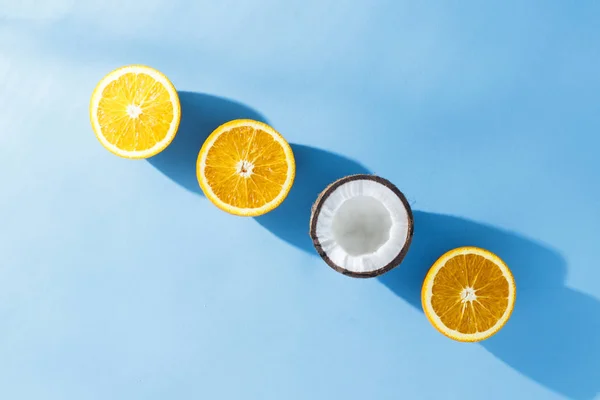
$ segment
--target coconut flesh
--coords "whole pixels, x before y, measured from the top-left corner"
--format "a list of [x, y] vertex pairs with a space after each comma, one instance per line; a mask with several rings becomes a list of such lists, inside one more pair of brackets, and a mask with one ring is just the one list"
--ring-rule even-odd
[[339, 272], [356, 277], [369, 277], [376, 276], [388, 271], [399, 264], [405, 256], [411, 241], [413, 232], [413, 216], [409, 205], [403, 194], [390, 182], [380, 177], [369, 175], [355, 175], [343, 178], [333, 183], [322, 192], [313, 208], [310, 227], [310, 234], [317, 251], [327, 264]]

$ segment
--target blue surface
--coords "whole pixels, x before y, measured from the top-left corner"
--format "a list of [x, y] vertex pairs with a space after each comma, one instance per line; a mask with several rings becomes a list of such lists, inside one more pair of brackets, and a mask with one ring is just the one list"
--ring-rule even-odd
[[[600, 220], [600, 1], [564, 1], [444, 2], [295, 0], [213, 1], [152, 0], [131, 2], [52, 0], [42, 2], [0, 1], [0, 163], [3, 188], [0, 204], [0, 399], [103, 399], [589, 399], [600, 398], [600, 269], [598, 263]], [[307, 238], [309, 205], [328, 182], [344, 174], [369, 171], [395, 182], [415, 207], [415, 241], [403, 265], [380, 279], [355, 280], [336, 273], [317, 258]], [[203, 138], [219, 123], [239, 116], [267, 120], [293, 144], [298, 161], [298, 179], [287, 201], [272, 214], [257, 219], [235, 218], [212, 207], [195, 186], [193, 162]], [[447, 248], [471, 244], [488, 247], [506, 260], [515, 273], [519, 296], [512, 319], [498, 335], [480, 344], [458, 344], [435, 332], [419, 307], [419, 289], [427, 267]], [[106, 152], [93, 136], [88, 119], [88, 101], [95, 84], [111, 69], [130, 63], [146, 63], [166, 73], [180, 91], [183, 109], [181, 132], [169, 149], [149, 161], [125, 161]]]

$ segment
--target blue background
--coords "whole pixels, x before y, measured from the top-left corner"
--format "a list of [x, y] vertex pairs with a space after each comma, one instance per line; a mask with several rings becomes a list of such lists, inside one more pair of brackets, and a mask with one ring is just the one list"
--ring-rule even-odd
[[[600, 232], [600, 1], [376, 1], [290, 0], [216, 1], [0, 0], [0, 257], [0, 399], [521, 399], [600, 399], [600, 271], [597, 260]], [[337, 177], [356, 172], [373, 172], [393, 181], [407, 196], [415, 211], [415, 238], [407, 259], [400, 267], [378, 279], [355, 280], [336, 273], [317, 258], [307, 237], [309, 206], [323, 187]], [[211, 205], [196, 187], [193, 164], [204, 137], [221, 122], [242, 116], [268, 121], [293, 144], [298, 166], [296, 184], [285, 203], [270, 215], [254, 219], [229, 216]], [[513, 317], [498, 335], [480, 344], [457, 344], [436, 332], [420, 310], [419, 291], [426, 270], [442, 252], [459, 245], [483, 245], [503, 257], [515, 273], [518, 295]], [[180, 134], [165, 152], [147, 161], [129, 161], [111, 155], [95, 140], [88, 118], [89, 97], [97, 82], [112, 69], [130, 63], [147, 63], [168, 75], [180, 92], [183, 113]]]

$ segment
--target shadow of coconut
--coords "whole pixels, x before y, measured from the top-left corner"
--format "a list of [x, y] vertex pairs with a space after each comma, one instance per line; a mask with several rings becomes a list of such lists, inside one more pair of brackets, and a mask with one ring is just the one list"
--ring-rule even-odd
[[440, 255], [455, 247], [470, 245], [486, 248], [499, 255], [509, 266], [513, 272], [517, 286], [517, 299], [512, 317], [505, 327], [496, 335], [480, 344], [487, 350], [519, 372], [555, 391], [574, 399], [593, 399], [600, 389], [600, 302], [594, 298], [565, 286], [566, 263], [560, 254], [526, 238], [489, 226], [457, 217], [426, 212], [415, 211], [415, 231], [411, 247], [403, 263], [397, 268], [379, 278], [390, 290], [421, 311], [420, 291], [426, 272]]
[[[600, 387], [600, 301], [565, 286], [566, 264], [560, 254], [526, 238], [486, 225], [456, 217], [419, 211], [414, 211], [415, 231], [411, 247], [403, 264], [378, 279], [398, 296], [421, 311], [420, 289], [427, 270], [439, 256], [449, 249], [466, 245], [473, 245], [489, 249], [503, 258], [512, 269], [517, 283], [517, 300], [512, 318], [500, 333], [480, 344], [499, 359], [524, 375], [553, 390], [572, 398], [584, 400], [593, 399]], [[258, 223], [283, 240], [307, 253], [317, 256], [308, 234], [311, 207], [320, 192], [333, 181], [351, 174], [370, 173], [362, 164], [340, 155], [305, 145], [291, 144], [296, 159], [297, 173], [293, 188], [282, 205], [270, 213], [254, 218]], [[148, 160], [156, 169], [187, 190], [203, 196], [195, 177], [195, 166], [198, 153], [207, 136], [218, 126], [232, 119], [247, 118], [268, 122], [260, 113], [244, 105], [224, 98], [192, 92], [179, 92], [182, 109], [182, 118], [178, 134], [170, 146], [164, 151]]]

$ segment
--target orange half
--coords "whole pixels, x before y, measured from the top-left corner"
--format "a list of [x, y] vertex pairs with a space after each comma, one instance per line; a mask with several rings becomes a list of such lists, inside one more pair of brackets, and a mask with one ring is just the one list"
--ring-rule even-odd
[[112, 71], [99, 82], [92, 95], [90, 105], [90, 120], [97, 138], [104, 147], [112, 153], [122, 157], [138, 159], [151, 157], [165, 149], [175, 137], [180, 121], [180, 103], [176, 89], [164, 74], [150, 67], [139, 65], [130, 65]]
[[440, 257], [431, 268], [426, 277], [422, 289], [422, 303], [425, 314], [434, 327], [443, 334], [455, 340], [465, 342], [474, 342], [486, 339], [497, 333], [507, 322], [513, 310], [516, 296], [516, 287], [512, 273], [505, 263], [496, 255], [484, 249], [473, 247], [462, 247], [450, 251]]
[[197, 162], [197, 176], [200, 187], [211, 202], [224, 211], [238, 216], [257, 216], [267, 213], [281, 204], [291, 189], [295, 175], [295, 161], [291, 147], [280, 134], [268, 125], [254, 120], [242, 119], [229, 122], [217, 128], [208, 138], [200, 150]]

